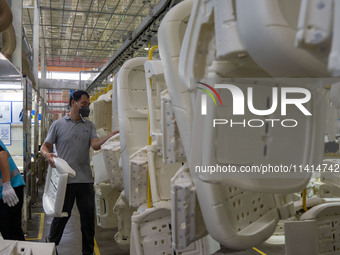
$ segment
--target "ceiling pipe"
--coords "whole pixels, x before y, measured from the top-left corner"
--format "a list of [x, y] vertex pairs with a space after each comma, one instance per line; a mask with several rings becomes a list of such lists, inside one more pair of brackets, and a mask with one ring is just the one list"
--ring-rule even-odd
[[11, 10], [6, 0], [0, 0], [0, 32], [7, 30], [12, 23], [13, 17]]

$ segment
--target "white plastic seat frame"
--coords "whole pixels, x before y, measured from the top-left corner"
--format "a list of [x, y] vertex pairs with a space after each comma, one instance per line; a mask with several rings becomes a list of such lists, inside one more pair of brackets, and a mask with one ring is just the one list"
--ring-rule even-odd
[[121, 249], [125, 250], [129, 250], [130, 248], [131, 223], [131, 218], [133, 214], [134, 210], [132, 207], [130, 207], [126, 199], [125, 192], [126, 191], [122, 191], [113, 208], [113, 212], [117, 215], [118, 224], [118, 230], [114, 237], [115, 240], [117, 244]]
[[[102, 146], [101, 149], [102, 157], [104, 157], [105, 165], [106, 166], [102, 169], [98, 169], [101, 171], [106, 170], [107, 172], [103, 174], [106, 179], [105, 181], [109, 181], [111, 184], [111, 186], [121, 191], [123, 188], [123, 175], [121, 166], [120, 161], [121, 155], [120, 138], [120, 134], [117, 134], [107, 140]], [[95, 176], [96, 178], [96, 174], [95, 172]], [[95, 162], [94, 165], [95, 167]]]
[[[242, 116], [238, 117], [231, 114], [231, 98], [221, 92], [222, 101], [228, 105], [214, 109], [208, 100], [208, 114], [204, 119], [199, 112], [201, 101], [195, 85], [191, 81], [192, 79], [206, 77], [213, 83], [218, 83], [218, 78], [227, 77], [237, 77], [236, 74], [243, 78], [252, 77], [248, 75], [266, 75], [258, 66], [250, 61], [244, 60], [251, 57], [238, 57], [248, 54], [248, 49], [242, 46], [236, 24], [243, 24], [245, 20], [237, 20], [232, 12], [233, 8], [232, 1], [214, 1], [202, 2], [197, 1], [194, 6], [193, 11], [184, 40], [181, 55], [179, 70], [180, 76], [191, 94], [192, 107], [197, 110], [193, 113], [196, 123], [192, 125], [193, 129], [192, 136], [204, 138], [204, 148], [200, 147], [199, 139], [192, 139], [192, 148], [202, 148], [202, 154], [191, 160], [191, 168], [198, 166], [209, 166], [223, 163], [227, 165], [246, 165], [266, 163], [275, 164], [312, 164], [321, 162], [321, 150], [322, 144], [321, 135], [324, 129], [323, 120], [325, 116], [323, 110], [325, 99], [322, 95], [322, 89], [317, 89], [322, 84], [320, 80], [294, 81], [280, 80], [278, 87], [294, 87], [298, 84], [311, 90], [313, 100], [306, 107], [311, 108], [313, 117], [306, 116], [295, 110], [288, 112], [287, 118], [298, 119], [299, 123], [298, 128], [290, 129], [277, 127], [269, 129], [268, 124], [261, 129], [249, 127], [239, 129], [235, 128], [227, 130], [223, 125], [212, 128], [212, 119], [219, 119], [227, 117], [237, 117], [233, 120], [240, 121], [243, 116], [246, 120], [252, 117], [277, 119], [281, 116], [276, 112], [269, 116], [255, 116], [247, 112]], [[306, 173], [292, 173], [293, 178], [284, 173], [289, 180], [288, 185], [280, 180], [272, 181], [262, 178], [262, 173], [254, 174], [243, 174], [239, 172], [233, 177], [224, 173], [211, 176], [202, 174], [198, 177], [206, 181], [225, 183], [246, 189], [257, 191], [288, 193], [302, 190], [308, 181], [310, 174]], [[255, 105], [259, 105], [263, 108], [269, 107], [267, 102], [272, 98], [271, 87], [277, 86], [277, 81], [272, 81], [272, 84], [250, 79], [248, 84], [241, 89], [245, 94], [247, 86], [254, 82], [258, 83], [254, 88], [258, 91], [254, 99]], [[285, 24], [280, 15], [270, 15], [268, 8], [266, 13], [261, 12], [263, 20], [273, 19], [272, 23], [276, 24], [281, 22]], [[283, 151], [288, 152], [289, 163], [280, 156]], [[282, 130], [290, 136], [292, 140], [282, 139]], [[293, 45], [284, 50], [292, 49], [291, 60], [296, 57]], [[220, 60], [215, 60], [209, 52], [214, 51], [216, 46], [216, 55]], [[276, 55], [270, 54], [271, 59], [281, 59], [280, 52]], [[210, 66], [206, 70], [201, 66], [196, 64], [203, 62]], [[282, 173], [270, 175], [268, 178], [282, 177]], [[204, 37], [207, 42], [198, 44], [199, 39]], [[220, 41], [233, 41], [229, 44], [221, 44]], [[308, 148], [314, 148], [308, 156], [307, 154]], [[274, 13], [280, 13], [280, 9], [276, 10], [273, 4]], [[237, 66], [230, 66], [229, 62], [236, 63]], [[228, 22], [229, 26], [223, 26], [224, 22]], [[295, 149], [284, 150], [285, 147]], [[282, 44], [287, 44], [287, 38]], [[301, 70], [301, 76], [306, 73]], [[286, 78], [288, 73], [282, 73]], [[303, 135], [303, 141], [298, 139]], [[259, 178], [255, 180], [251, 179], [257, 176]], [[215, 48], [210, 44], [216, 43]], [[215, 141], [221, 144], [216, 146]], [[201, 158], [203, 162], [196, 161]], [[308, 71], [313, 74], [313, 69]], [[248, 7], [241, 5], [243, 9]], [[215, 23], [215, 35], [213, 32]], [[235, 85], [241, 85], [237, 81]], [[243, 177], [242, 181], [237, 177]], [[250, 68], [254, 72], [249, 72]]]
[[327, 70], [327, 65], [307, 51], [295, 47], [295, 40], [298, 29], [298, 20], [301, 1], [289, 0], [290, 1], [268, 0], [242, 0], [236, 2], [236, 7], [237, 23], [240, 37], [242, 44], [253, 59], [265, 70], [274, 77], [331, 77]]
[[66, 161], [60, 158], [56, 157], [53, 158], [56, 168], [49, 166], [47, 174], [46, 179], [43, 197], [43, 207], [46, 215], [56, 217], [68, 217], [68, 212], [62, 212], [66, 190], [68, 176], [72, 177], [76, 176], [76, 172], [70, 167]]
[[92, 116], [93, 122], [95, 125], [97, 129], [102, 129], [107, 133], [111, 131], [112, 129], [112, 121], [110, 121], [110, 117], [112, 116], [112, 90], [111, 90], [106, 93], [99, 96], [96, 101], [95, 101], [91, 104], [92, 112]]
[[[201, 181], [193, 174], [193, 179], [197, 192], [199, 201], [205, 222], [209, 232], [215, 240], [229, 247], [237, 249], [244, 249], [260, 243], [266, 239], [274, 232], [276, 224], [279, 219], [279, 214], [275, 208], [277, 205], [272, 194], [250, 193], [235, 187], [230, 187], [223, 185], [205, 183]], [[179, 129], [187, 156], [191, 161], [190, 140], [188, 134], [193, 138], [191, 134], [191, 124], [193, 107], [190, 104], [189, 85], [184, 83], [194, 76], [186, 76], [180, 81], [178, 73], [180, 49], [186, 24], [182, 16], [177, 23], [175, 18], [173, 24], [167, 24], [168, 20], [165, 17], [159, 30], [159, 39], [160, 53], [165, 73], [165, 77], [171, 98], [174, 103], [174, 110]], [[201, 1], [195, 1], [192, 13], [194, 17], [190, 19], [185, 37], [191, 36], [201, 43], [199, 45], [206, 45], [205, 36], [193, 35], [192, 27], [195, 19], [199, 17], [208, 21], [210, 16], [202, 11], [212, 11], [208, 8], [199, 9]], [[261, 76], [267, 75], [250, 60], [243, 63], [234, 65], [231, 62], [230, 66], [235, 68], [244, 67], [256, 74], [258, 69]], [[197, 49], [184, 44], [182, 46], [181, 58], [184, 56]], [[195, 66], [202, 66], [203, 63], [208, 63], [208, 55], [197, 61]], [[209, 34], [215, 28], [205, 25], [206, 31]], [[185, 71], [188, 67], [185, 64], [179, 67], [179, 70]], [[227, 47], [220, 55], [230, 55]], [[200, 70], [204, 70], [203, 66]]]
[[[178, 72], [178, 66], [181, 47], [184, 35], [190, 15], [193, 2], [193, 0], [186, 0], [181, 3], [181, 10], [176, 6], [169, 11], [174, 17], [170, 19], [168, 14], [162, 21], [162, 22], [158, 32], [158, 39], [162, 41], [159, 44], [159, 50], [164, 72], [164, 76], [171, 99], [172, 106], [174, 112], [186, 155], [189, 153], [190, 139], [190, 125], [191, 119], [190, 95], [186, 88], [182, 85], [182, 81], [179, 79]], [[168, 86], [171, 82], [172, 86]], [[180, 97], [176, 96], [180, 94]]]
[[334, 1], [334, 13], [333, 18], [334, 16], [333, 29], [333, 35], [332, 42], [331, 51], [329, 56], [328, 69], [332, 73], [334, 77], [339, 77], [340, 75], [340, 5], [339, 1]]
[[97, 225], [102, 227], [105, 228], [112, 228], [117, 227], [117, 218], [116, 214], [113, 213], [113, 208], [120, 194], [117, 189], [113, 188], [109, 183], [101, 183], [97, 185], [94, 185], [95, 191], [95, 200], [97, 220]]
[[119, 129], [118, 112], [118, 100], [117, 96], [118, 82], [118, 77], [119, 71], [114, 78], [112, 90], [112, 125], [112, 131], [117, 130]]
[[144, 65], [148, 100], [150, 124], [150, 136], [154, 136], [157, 141], [157, 137], [161, 136], [161, 125], [160, 127], [161, 113], [160, 109], [161, 107], [160, 102], [161, 96], [161, 92], [166, 89], [163, 69], [161, 60], [147, 60]]
[[[172, 225], [170, 228], [170, 222], [171, 214], [170, 210], [163, 208], [147, 208], [144, 203], [133, 215], [131, 219], [132, 239], [134, 243], [131, 254], [142, 255], [152, 254], [157, 255], [169, 254], [170, 255], [174, 253], [174, 250], [171, 244], [171, 237]], [[176, 254], [189, 255], [200, 255], [213, 254], [220, 249], [219, 245], [208, 236], [193, 243], [185, 249], [175, 250]]]
[[292, 222], [285, 222], [285, 234], [286, 248], [285, 250], [287, 255], [293, 255], [308, 254], [312, 255], [333, 254], [338, 254], [340, 250], [340, 244], [339, 240], [340, 230], [340, 203], [327, 203], [314, 206], [300, 217], [300, 221]]
[[121, 157], [123, 173], [123, 179], [126, 198], [129, 202], [130, 190], [130, 174], [129, 157], [139, 149], [147, 144], [147, 100], [145, 79], [144, 64], [147, 58], [142, 57], [138, 57], [126, 61], [120, 69], [118, 75], [118, 85], [117, 89], [118, 107], [118, 114], [120, 135], [121, 147]]
[[145, 76], [146, 80], [148, 101], [150, 124], [150, 135], [155, 140], [152, 145], [149, 145], [147, 151], [150, 181], [151, 190], [153, 206], [160, 208], [171, 208], [170, 201], [171, 197], [170, 192], [170, 181], [178, 169], [181, 165], [181, 163], [169, 164], [165, 164], [162, 162], [161, 147], [161, 138], [162, 134], [161, 129], [161, 92], [166, 89], [163, 69], [161, 60], [150, 60], [145, 62], [144, 66], [145, 68]]
[[[112, 186], [119, 190], [123, 189], [123, 176], [122, 170], [120, 164], [120, 134], [116, 134], [103, 144], [99, 153], [93, 156], [94, 160], [94, 180], [96, 184], [103, 182], [110, 182]], [[112, 105], [112, 124], [111, 122], [112, 131], [119, 130], [118, 114], [117, 95], [117, 76], [114, 80], [114, 84], [111, 91], [112, 95], [111, 97]]]
[[131, 219], [132, 237], [134, 241], [136, 253], [137, 255], [150, 254], [172, 254], [171, 239], [169, 235], [171, 231], [169, 227], [170, 219], [170, 210], [163, 208], [156, 208], [154, 207], [145, 209], [145, 205], [139, 208], [140, 212], [135, 212]]

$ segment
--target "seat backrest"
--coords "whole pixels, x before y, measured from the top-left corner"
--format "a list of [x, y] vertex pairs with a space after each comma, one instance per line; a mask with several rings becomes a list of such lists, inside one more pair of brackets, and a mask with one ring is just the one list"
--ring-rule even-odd
[[193, 2], [192, 0], [182, 1], [181, 8], [175, 6], [164, 18], [159, 28], [158, 34], [159, 50], [164, 72], [165, 79], [171, 99], [171, 102], [177, 122], [180, 135], [183, 142], [183, 146], [186, 154], [189, 154], [190, 144], [190, 126], [191, 118], [190, 95], [188, 91], [182, 83], [178, 75], [179, 58], [183, 39], [190, 15]]
[[105, 94], [99, 96], [97, 100], [92, 103], [93, 105], [93, 115], [92, 113], [93, 122], [98, 130], [102, 128], [107, 133], [111, 132], [112, 126], [111, 116], [112, 114], [112, 89]]
[[62, 211], [66, 192], [66, 188], [68, 180], [68, 176], [74, 177], [76, 174], [74, 170], [70, 167], [66, 161], [60, 158], [56, 157], [55, 156], [54, 161], [56, 168], [49, 167], [47, 173], [43, 197], [43, 207], [46, 215], [56, 217], [67, 217], [68, 213]]
[[[191, 129], [191, 148], [195, 148], [195, 152], [189, 152], [191, 170], [199, 170], [199, 178], [207, 182], [223, 183], [254, 191], [288, 193], [302, 190], [311, 176], [305, 171], [297, 171], [294, 167], [301, 165], [321, 163], [325, 122], [325, 106], [326, 100], [322, 93], [323, 88], [317, 88], [323, 83], [318, 80], [304, 80], [266, 79], [270, 75], [298, 76], [297, 71], [303, 76], [308, 74], [315, 75], [314, 68], [326, 74], [326, 65], [300, 49], [296, 49], [285, 37], [282, 43], [282, 52], [291, 54], [289, 58], [277, 49], [281, 43], [278, 37], [278, 43], [269, 40], [271, 36], [279, 36], [282, 27], [290, 28], [283, 31], [294, 42], [295, 35], [293, 27], [286, 19], [285, 7], [296, 6], [291, 2], [280, 5], [277, 1], [248, 1], [242, 0], [237, 2], [229, 1], [201, 1], [195, 2], [183, 41], [179, 66], [179, 74], [184, 85], [190, 93], [192, 122]], [[296, 107], [290, 107], [285, 114], [277, 107], [279, 98], [275, 96], [276, 92], [282, 94], [285, 88], [294, 92], [294, 87], [305, 88], [306, 97], [311, 96], [312, 100], [307, 100], [302, 104], [313, 116], [309, 116]], [[248, 34], [241, 29], [248, 17], [244, 12], [254, 16], [252, 6], [263, 21], [253, 21], [261, 24], [256, 28], [274, 45], [264, 49], [258, 44], [255, 56], [253, 56], [254, 47], [262, 38], [251, 25], [245, 26], [248, 32], [257, 37], [249, 39]], [[222, 100], [215, 107], [212, 100], [206, 100], [206, 114], [201, 113], [202, 104], [208, 86], [217, 89], [216, 95]], [[202, 167], [234, 167], [234, 172], [226, 173], [225, 169], [221, 172], [202, 171]], [[311, 60], [305, 67], [300, 60], [306, 53]], [[266, 113], [258, 113], [250, 108], [251, 103], [254, 109], [275, 109]], [[258, 167], [258, 172], [246, 171], [241, 167]], [[299, 58], [301, 67], [292, 68], [288, 63], [293, 62], [292, 66], [296, 65], [295, 58]], [[274, 46], [273, 52], [267, 53], [268, 60], [262, 55], [262, 51], [266, 51]], [[284, 170], [277, 170], [268, 169], [272, 166], [285, 166]], [[284, 126], [293, 119], [297, 127]], [[269, 2], [262, 10], [256, 5]], [[267, 29], [269, 24], [273, 24], [275, 32]], [[287, 94], [295, 97], [300, 94], [288, 92]], [[232, 85], [234, 90], [224, 87], [226, 84]], [[269, 121], [274, 119], [278, 120], [277, 125]], [[286, 69], [282, 66], [281, 57], [285, 63]], [[239, 114], [240, 106], [246, 109]], [[290, 14], [297, 19], [298, 15], [294, 13]], [[220, 125], [214, 125], [217, 119]], [[250, 95], [249, 88], [253, 89]], [[287, 140], [283, 134], [288, 135]], [[236, 123], [233, 127], [232, 122]]]
[[[237, 187], [226, 185], [214, 184], [201, 181], [195, 173], [193, 168], [194, 162], [200, 162], [205, 156], [200, 153], [201, 149], [205, 146], [207, 141], [201, 138], [209, 134], [196, 133], [200, 126], [191, 123], [194, 117], [195, 109], [202, 109], [194, 104], [196, 96], [187, 81], [195, 77], [188, 75], [185, 70], [197, 68], [195, 72], [204, 76], [208, 63], [212, 63], [215, 51], [208, 53], [210, 43], [215, 50], [213, 42], [215, 26], [213, 21], [214, 13], [214, 4], [218, 5], [221, 1], [194, 1], [191, 16], [188, 23], [189, 13], [185, 11], [184, 4], [190, 9], [189, 1], [184, 1], [182, 6], [177, 6], [167, 13], [160, 26], [159, 39], [160, 54], [163, 65], [167, 84], [185, 151], [189, 159], [191, 171], [203, 217], [209, 233], [215, 240], [228, 247], [236, 249], [245, 249], [262, 242], [274, 232], [279, 216], [273, 195], [256, 192], [247, 192]], [[239, 65], [242, 59], [236, 63], [230, 62], [228, 66], [239, 70], [242, 66], [254, 73], [260, 69], [249, 59]], [[236, 49], [239, 53], [243, 53], [237, 42], [229, 48], [221, 49], [221, 57], [230, 56], [235, 60], [235, 55], [231, 49]], [[220, 65], [217, 60], [214, 68], [224, 73], [223, 68], [219, 69]], [[185, 61], [180, 65], [182, 58], [189, 57], [195, 61]], [[200, 58], [191, 58], [191, 53], [201, 54]], [[202, 51], [193, 44], [197, 42], [203, 47]], [[184, 75], [181, 80], [178, 73], [184, 70]], [[182, 47], [181, 60], [177, 50]], [[219, 12], [221, 23], [223, 19], [223, 12]], [[200, 146], [196, 146], [193, 140], [197, 140]], [[223, 3], [227, 2], [232, 7], [232, 1], [223, 1]], [[223, 27], [231, 27], [235, 30], [235, 25]], [[189, 41], [182, 44], [183, 39]], [[261, 75], [267, 75], [262, 70]], [[193, 66], [186, 66], [186, 64], [193, 64]], [[192, 91], [193, 98], [189, 95]], [[201, 24], [202, 27], [194, 27]], [[182, 35], [186, 29], [185, 36]]]
[[161, 60], [147, 60], [144, 65], [147, 89], [148, 101], [149, 112], [150, 122], [150, 136], [159, 137], [162, 135], [161, 130], [161, 92], [166, 89], [163, 69]]
[[167, 149], [171, 149], [170, 143], [178, 145], [178, 141], [176, 141], [177, 136], [172, 136], [169, 140], [165, 140], [169, 134], [170, 129], [177, 126], [175, 120], [170, 120], [169, 123], [164, 123], [164, 119], [168, 118], [163, 114], [170, 114], [170, 111], [165, 111], [161, 109], [165, 105], [162, 105], [162, 96], [166, 87], [162, 63], [160, 60], [150, 60], [144, 63], [148, 96], [148, 102], [150, 121], [150, 135], [154, 140], [153, 144], [148, 146], [147, 152], [148, 158], [149, 175], [153, 206], [157, 208], [170, 208], [170, 201], [171, 197], [170, 192], [170, 180], [181, 166], [182, 161], [178, 161], [183, 158], [178, 155], [181, 148], [171, 148], [177, 150], [172, 155], [174, 154], [179, 157], [171, 161], [171, 160], [163, 162], [164, 155], [161, 152], [161, 147], [163, 152], [165, 151], [164, 146], [168, 145]]
[[117, 95], [118, 99], [118, 115], [121, 146], [121, 156], [123, 175], [124, 188], [126, 193], [126, 197], [129, 198], [130, 182], [130, 178], [129, 157], [139, 149], [147, 144], [148, 125], [147, 100], [147, 95], [145, 79], [144, 64], [148, 59], [143, 57], [139, 57], [127, 60], [119, 70], [118, 79]]

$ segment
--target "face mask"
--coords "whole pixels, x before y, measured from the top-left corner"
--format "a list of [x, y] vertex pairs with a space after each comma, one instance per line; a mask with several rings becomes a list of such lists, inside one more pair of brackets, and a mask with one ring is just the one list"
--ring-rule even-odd
[[90, 112], [89, 106], [82, 106], [79, 110], [79, 114], [83, 117], [88, 117]]
[[90, 112], [89, 106], [84, 106], [80, 107], [77, 103], [76, 101], [76, 103], [80, 109], [79, 108], [79, 113], [83, 119], [83, 117], [88, 117]]

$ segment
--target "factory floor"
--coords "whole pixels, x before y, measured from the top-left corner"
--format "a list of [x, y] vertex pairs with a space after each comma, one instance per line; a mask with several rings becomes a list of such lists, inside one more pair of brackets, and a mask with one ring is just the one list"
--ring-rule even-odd
[[[81, 255], [81, 244], [80, 223], [79, 214], [75, 205], [72, 214], [72, 215], [65, 229], [61, 242], [57, 248], [57, 250], [59, 255]], [[45, 215], [41, 203], [41, 199], [37, 199], [37, 202], [32, 206], [31, 213], [31, 220], [27, 223], [26, 236], [27, 241], [38, 242], [45, 242], [45, 239], [49, 232], [49, 228], [53, 218]], [[94, 255], [128, 255], [130, 251], [124, 251], [119, 248], [114, 240], [114, 236], [117, 232], [117, 228], [107, 229], [96, 226], [95, 237], [95, 250]], [[281, 255], [285, 254], [283, 246], [269, 246], [265, 244], [245, 251], [234, 251], [224, 247], [223, 247], [213, 255], [225, 255], [223, 254], [238, 255]], [[153, 255], [151, 254], [144, 254], [147, 255]], [[43, 193], [40, 190], [39, 193]]]

